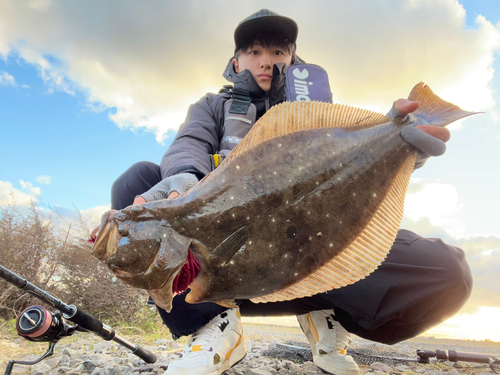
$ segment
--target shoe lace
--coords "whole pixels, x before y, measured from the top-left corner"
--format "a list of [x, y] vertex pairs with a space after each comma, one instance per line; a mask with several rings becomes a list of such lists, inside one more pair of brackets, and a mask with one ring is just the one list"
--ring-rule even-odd
[[331, 334], [335, 335], [334, 343], [333, 347], [330, 352], [336, 352], [341, 354], [345, 354], [348, 347], [352, 342], [352, 338], [349, 332], [344, 328], [342, 326], [338, 321], [331, 321], [333, 326], [331, 330]]
[[212, 350], [212, 343], [216, 338], [216, 334], [220, 331], [219, 326], [222, 321], [222, 318], [217, 317], [212, 319], [209, 323], [202, 327], [196, 332], [192, 335], [187, 344], [185, 351], [189, 351], [193, 348], [191, 347], [200, 345], [201, 349]]
[[336, 332], [336, 337], [337, 341], [335, 347], [336, 345], [336, 350], [344, 354], [347, 348], [352, 342], [352, 338], [348, 331], [347, 331], [342, 327], [338, 324], [340, 327], [337, 327]]

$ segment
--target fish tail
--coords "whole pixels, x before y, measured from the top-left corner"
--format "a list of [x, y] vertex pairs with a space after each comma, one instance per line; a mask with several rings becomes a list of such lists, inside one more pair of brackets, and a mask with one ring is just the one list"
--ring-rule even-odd
[[459, 107], [442, 99], [433, 92], [427, 84], [420, 82], [411, 90], [408, 99], [414, 101], [420, 101], [420, 107], [415, 111], [413, 113], [417, 118], [422, 119], [431, 125], [438, 126], [445, 126], [459, 119], [479, 113], [480, 112], [474, 112], [464, 111]]

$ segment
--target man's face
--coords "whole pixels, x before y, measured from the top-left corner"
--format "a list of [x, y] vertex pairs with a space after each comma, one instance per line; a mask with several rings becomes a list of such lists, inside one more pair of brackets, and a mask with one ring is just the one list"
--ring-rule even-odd
[[273, 65], [277, 63], [286, 63], [288, 66], [291, 65], [291, 54], [286, 51], [288, 50], [278, 47], [271, 47], [265, 48], [256, 43], [240, 54], [238, 60], [233, 59], [233, 63], [237, 74], [246, 69], [249, 69], [259, 86], [266, 92], [270, 90], [273, 70]]

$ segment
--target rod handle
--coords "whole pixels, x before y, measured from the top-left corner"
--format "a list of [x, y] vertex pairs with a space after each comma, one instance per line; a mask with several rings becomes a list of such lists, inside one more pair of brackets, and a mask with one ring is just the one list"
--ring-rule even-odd
[[132, 353], [144, 360], [147, 363], [155, 363], [157, 359], [157, 356], [153, 353], [137, 345], [136, 344], [136, 349]]

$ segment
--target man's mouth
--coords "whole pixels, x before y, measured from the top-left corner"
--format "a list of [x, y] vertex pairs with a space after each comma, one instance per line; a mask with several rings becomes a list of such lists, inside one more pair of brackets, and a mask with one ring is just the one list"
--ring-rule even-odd
[[264, 80], [268, 80], [272, 79], [272, 76], [267, 74], [262, 74], [258, 75], [259, 78]]

